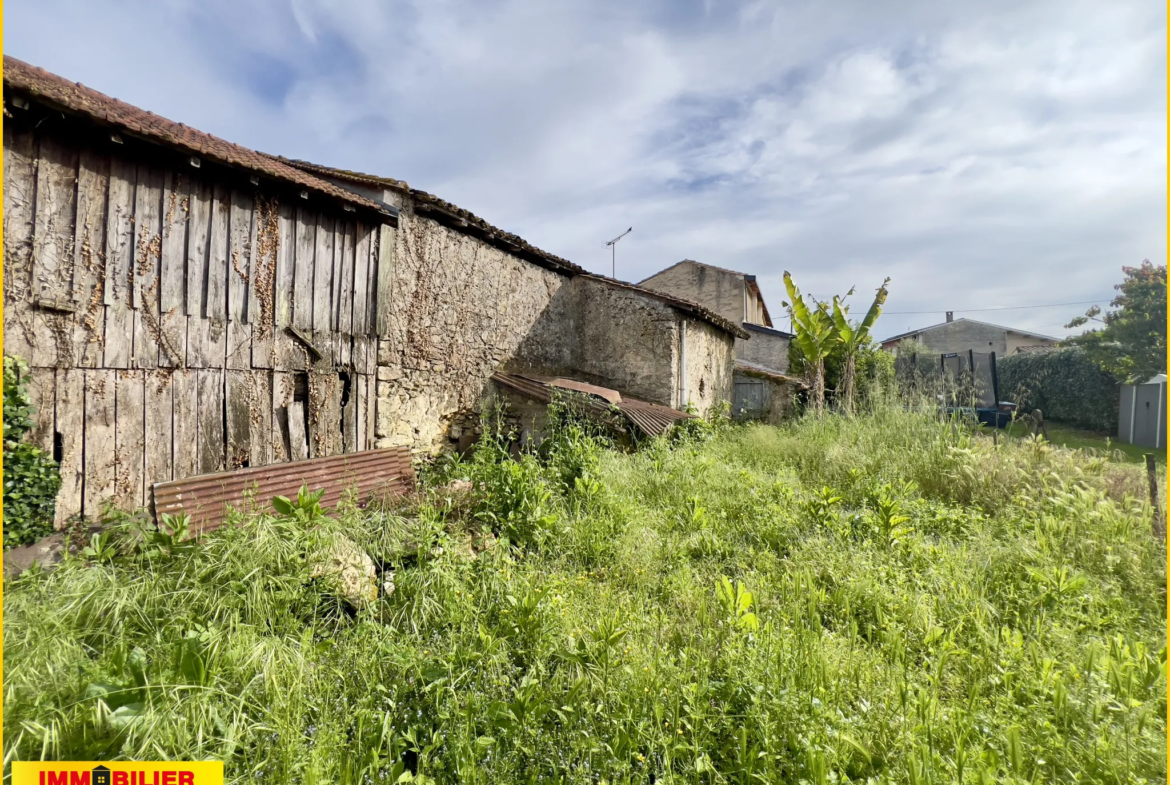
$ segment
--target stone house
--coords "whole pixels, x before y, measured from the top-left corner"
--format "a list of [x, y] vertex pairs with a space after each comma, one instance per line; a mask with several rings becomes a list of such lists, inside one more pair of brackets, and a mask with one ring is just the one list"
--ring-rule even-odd
[[646, 402], [679, 408], [691, 405], [702, 415], [733, 396], [734, 343], [749, 336], [745, 329], [703, 305], [666, 293], [596, 275], [494, 227], [473, 214], [398, 180], [297, 161], [278, 159], [393, 208], [398, 212], [396, 253], [387, 332], [379, 338], [377, 444], [408, 444], [427, 450], [459, 440], [478, 417], [486, 383], [497, 370], [567, 377], [613, 389]]
[[1057, 346], [1059, 339], [1027, 331], [965, 318], [953, 319], [953, 312], [947, 312], [945, 322], [892, 336], [882, 341], [882, 348], [897, 355], [899, 343], [909, 340], [915, 341], [932, 353], [938, 354], [963, 353], [970, 351], [985, 353], [994, 352], [999, 358], [1023, 351], [1034, 351], [1041, 348]]
[[738, 338], [735, 345], [736, 365], [733, 411], [739, 416], [776, 422], [785, 416], [797, 382], [788, 376], [788, 355], [792, 334], [775, 328], [755, 276], [687, 259], [675, 264], [641, 281], [639, 285], [699, 303], [728, 320], [740, 325], [751, 336]]
[[702, 412], [733, 395], [734, 341], [748, 334], [742, 327], [691, 301], [593, 275], [448, 203], [398, 181], [329, 169], [262, 154], [152, 114], [7, 56], [4, 71], [4, 352], [28, 360], [37, 416], [33, 438], [61, 462], [63, 485], [58, 501], [58, 524], [77, 514], [94, 515], [108, 502], [125, 509], [149, 504], [154, 483], [231, 469], [396, 445], [433, 453], [466, 437], [497, 372], [517, 369], [591, 381], [649, 402], [678, 408], [690, 402]]

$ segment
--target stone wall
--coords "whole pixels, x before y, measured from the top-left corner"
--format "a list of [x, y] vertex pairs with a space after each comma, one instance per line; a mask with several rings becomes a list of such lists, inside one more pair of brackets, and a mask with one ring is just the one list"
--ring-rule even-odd
[[710, 267], [691, 261], [685, 261], [643, 281], [640, 285], [700, 304], [738, 325], [745, 321], [745, 283], [742, 275]]
[[752, 337], [747, 340], [736, 338], [736, 353], [738, 358], [750, 362], [784, 373], [788, 370], [788, 358], [791, 339], [767, 328], [756, 328], [751, 325], [744, 325]]
[[699, 413], [706, 415], [713, 408], [725, 401], [731, 403], [733, 396], [733, 384], [735, 353], [734, 343], [728, 334], [705, 322], [688, 320], [686, 334], [686, 401], [695, 406]]
[[537, 366], [568, 365], [569, 334], [549, 312], [559, 291], [570, 282], [566, 277], [535, 266], [434, 221], [414, 215], [408, 199], [398, 203], [400, 215], [387, 331], [379, 342], [377, 380], [376, 446], [409, 445], [420, 451], [434, 451], [454, 437], [450, 427], [472, 427], [492, 373], [524, 356]]
[[579, 277], [572, 280], [574, 313], [570, 328], [576, 340], [571, 365], [577, 375], [626, 393], [632, 397], [669, 406], [677, 406], [678, 370], [678, 325], [682, 316], [662, 302], [632, 290], [614, 287], [596, 279]]

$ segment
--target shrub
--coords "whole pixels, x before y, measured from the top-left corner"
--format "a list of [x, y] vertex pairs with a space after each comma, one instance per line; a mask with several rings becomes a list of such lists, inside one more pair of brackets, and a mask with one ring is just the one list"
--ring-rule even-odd
[[1075, 346], [1043, 352], [1017, 354], [997, 361], [1000, 398], [1016, 401], [1024, 412], [1040, 408], [1046, 418], [1097, 431], [1114, 432], [1117, 427], [1119, 393], [1118, 380], [1095, 364], [1084, 350]]
[[22, 359], [5, 356], [3, 390], [4, 477], [3, 504], [3, 537], [5, 549], [34, 542], [52, 532], [56, 498], [61, 482], [58, 464], [40, 448], [23, 440], [34, 424], [33, 417], [35, 411], [27, 390], [28, 366]]

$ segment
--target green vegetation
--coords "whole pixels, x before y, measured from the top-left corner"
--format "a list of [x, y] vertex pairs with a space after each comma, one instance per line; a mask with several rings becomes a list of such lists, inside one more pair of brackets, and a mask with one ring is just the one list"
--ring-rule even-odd
[[1101, 369], [1084, 349], [1075, 346], [1046, 351], [1013, 355], [997, 361], [1000, 398], [1018, 403], [1022, 414], [1037, 408], [1042, 410], [1046, 419], [1054, 419], [1087, 429], [1116, 433], [1119, 408], [1119, 382], [1111, 374]]
[[57, 463], [40, 448], [22, 440], [33, 427], [34, 410], [26, 386], [28, 379], [28, 365], [22, 360], [5, 355], [3, 385], [3, 537], [5, 549], [34, 542], [52, 532], [56, 495], [62, 483]]
[[[1144, 464], [1145, 453], [1153, 453], [1159, 464], [1166, 465], [1166, 450], [1147, 447], [1120, 442], [1109, 436], [1096, 431], [1081, 429], [1061, 423], [1046, 422], [1048, 437], [1052, 445], [1085, 451], [1095, 455], [1107, 457], [1116, 461], [1130, 461]], [[1003, 431], [1010, 437], [1028, 438], [1030, 432], [1025, 424], [1014, 424]]]
[[1145, 260], [1139, 267], [1123, 267], [1124, 280], [1114, 288], [1120, 293], [1110, 304], [1110, 310], [1103, 315], [1098, 305], [1091, 308], [1084, 316], [1074, 319], [1065, 327], [1070, 328], [1081, 326], [1091, 321], [1101, 323], [1102, 327], [1069, 339], [1069, 343], [1084, 348], [1098, 366], [1119, 380], [1143, 382], [1157, 374], [1166, 372], [1167, 342], [1167, 269], [1165, 265], [1156, 266]]
[[[899, 409], [851, 418], [809, 418], [787, 427], [706, 425], [630, 454], [609, 449], [566, 417], [540, 454], [510, 460], [503, 440], [489, 437], [467, 463], [443, 462], [429, 471], [423, 493], [391, 510], [347, 508], [324, 519], [312, 493], [251, 514], [193, 544], [183, 540], [181, 521], [149, 533], [132, 518], [93, 541], [85, 558], [8, 582], [5, 593], [5, 760], [37, 758], [225, 759], [231, 782], [454, 782], [1133, 783], [1166, 781], [1165, 550], [1152, 540], [1140, 469], [1029, 439], [999, 446], [947, 423]], [[393, 591], [353, 609], [315, 568], [317, 555], [345, 541], [357, 543], [380, 564], [379, 586], [392, 575]]]
[[[834, 297], [832, 301], [832, 320], [844, 359], [841, 387], [841, 394], [844, 411], [851, 414], [854, 410], [855, 388], [858, 356], [871, 340], [871, 331], [888, 296], [887, 287], [890, 279], [887, 277], [877, 291], [875, 298], [862, 321], [855, 324], [848, 320], [849, 306], [844, 304], [844, 298]], [[851, 289], [846, 298], [854, 293]]]

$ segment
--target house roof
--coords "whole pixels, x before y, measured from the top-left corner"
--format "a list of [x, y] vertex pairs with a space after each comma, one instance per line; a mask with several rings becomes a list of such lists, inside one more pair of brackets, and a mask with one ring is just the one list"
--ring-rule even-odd
[[747, 331], [756, 332], [791, 339], [795, 337], [792, 333], [761, 325], [744, 322], [743, 326]]
[[245, 169], [386, 215], [395, 215], [384, 206], [265, 154], [255, 151], [159, 116], [12, 57], [4, 56], [3, 81], [6, 88], [29, 94], [35, 100], [116, 128], [121, 131], [160, 145], [171, 147], [227, 166]]
[[740, 277], [744, 280], [746, 285], [755, 293], [763, 309], [767, 327], [772, 327], [772, 322], [769, 311], [754, 274], [749, 274], [689, 259], [684, 259], [638, 282], [639, 286], [668, 271], [685, 264], [694, 265]]
[[1033, 338], [1056, 343], [1061, 339], [1015, 328], [1008, 327], [966, 318], [959, 318], [949, 322], [945, 322], [891, 336], [880, 342], [884, 345], [940, 328], [952, 323], [965, 322], [994, 328]]
[[474, 214], [427, 192], [411, 187], [404, 181], [330, 167], [299, 160], [275, 157], [278, 161], [318, 175], [345, 180], [359, 184], [384, 187], [409, 196], [414, 202], [415, 209], [425, 215], [443, 219], [454, 228], [474, 235], [506, 251], [546, 268], [569, 276], [590, 278], [616, 288], [629, 290], [662, 302], [682, 312], [687, 313], [741, 338], [751, 337], [742, 328], [700, 304], [644, 287], [588, 272], [578, 265], [536, 247], [514, 234], [501, 230]]

